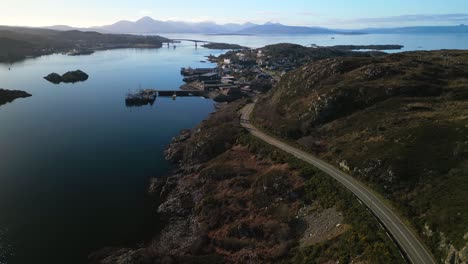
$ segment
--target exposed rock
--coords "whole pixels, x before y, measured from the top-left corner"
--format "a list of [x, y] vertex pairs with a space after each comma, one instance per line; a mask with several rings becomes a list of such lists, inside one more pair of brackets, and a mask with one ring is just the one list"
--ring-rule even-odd
[[55, 83], [53, 84], [58, 84], [62, 82], [62, 78], [59, 74], [55, 73], [52, 73], [43, 78], [47, 80], [50, 82]]
[[306, 230], [305, 230], [300, 242], [301, 247], [306, 247], [327, 241], [339, 236], [348, 230], [349, 226], [343, 224], [344, 219], [341, 213], [340, 213], [334, 208], [327, 209], [320, 211], [313, 211], [309, 208], [306, 207], [301, 209], [300, 213], [298, 214], [298, 218], [302, 220], [306, 226]]
[[454, 247], [450, 245], [449, 252], [446, 259], [444, 263], [447, 264], [460, 264], [458, 257], [458, 253]]
[[468, 263], [468, 245], [463, 248], [462, 248], [458, 254], [460, 261], [460, 263]]
[[86, 81], [89, 77], [87, 74], [80, 70], [75, 70], [77, 71], [70, 71], [62, 75], [62, 82], [67, 83], [73, 83], [77, 82]]
[[182, 144], [190, 138], [192, 134], [190, 130], [186, 129], [180, 132], [180, 134], [172, 139], [171, 144], [166, 148], [165, 152], [165, 156], [166, 160], [171, 161], [175, 163], [177, 163], [183, 159], [184, 151], [184, 144]]
[[185, 129], [181, 131], [180, 134], [172, 139], [172, 143], [179, 143], [184, 142], [190, 138], [191, 136], [191, 130], [187, 129]]

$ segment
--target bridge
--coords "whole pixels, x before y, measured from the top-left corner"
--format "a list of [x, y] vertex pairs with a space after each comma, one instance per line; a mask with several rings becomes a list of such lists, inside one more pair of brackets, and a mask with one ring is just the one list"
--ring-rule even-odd
[[[171, 41], [182, 41], [193, 42], [195, 43], [195, 47], [198, 47], [198, 43], [206, 44], [207, 43], [212, 43], [208, 41], [199, 40], [191, 39], [171, 39]], [[168, 44], [169, 46], [169, 43]]]

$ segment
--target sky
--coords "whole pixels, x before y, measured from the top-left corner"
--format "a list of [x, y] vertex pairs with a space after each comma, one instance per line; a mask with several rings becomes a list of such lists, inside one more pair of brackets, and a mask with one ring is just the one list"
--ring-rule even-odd
[[149, 16], [157, 20], [170, 20], [194, 22], [209, 21], [222, 24], [227, 23], [239, 23], [252, 22], [256, 23], [275, 22], [291, 25], [312, 26], [321, 26], [335, 28], [399, 27], [403, 26], [426, 25], [449, 25], [468, 24], [468, 0], [318, 0], [240, 0], [232, 1], [210, 0], [80, 0], [0, 0], [0, 25], [33, 26], [67, 25], [79, 27], [99, 26], [111, 24], [120, 20], [129, 20], [134, 21], [145, 16]]

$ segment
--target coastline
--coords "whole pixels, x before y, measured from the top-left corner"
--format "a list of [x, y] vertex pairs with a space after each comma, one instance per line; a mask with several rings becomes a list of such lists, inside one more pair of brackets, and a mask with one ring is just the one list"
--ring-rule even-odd
[[52, 55], [57, 54], [61, 54], [71, 56], [87, 56], [91, 55], [95, 52], [98, 51], [114, 50], [121, 49], [158, 49], [162, 48], [162, 45], [117, 45], [119, 46], [93, 48], [88, 50], [93, 52], [93, 53], [73, 55], [67, 54], [71, 51], [69, 49], [43, 52], [39, 54], [29, 55], [23, 55], [12, 58], [6, 58], [2, 59], [0, 56], [0, 63], [7, 64], [13, 64], [18, 63], [24, 61], [28, 59], [35, 59], [44, 56]]
[[[241, 100], [223, 106], [191, 131], [184, 130], [172, 140], [165, 153], [167, 159], [178, 166], [170, 176], [152, 179], [148, 191], [163, 224], [160, 232], [156, 234], [151, 242], [131, 248], [106, 248], [89, 255], [89, 263], [109, 264], [146, 263], [162, 262], [167, 263], [234, 263], [253, 262], [274, 263], [303, 258], [308, 246], [326, 244], [340, 247], [340, 254], [350, 254], [352, 259], [359, 260], [362, 248], [371, 248], [373, 243], [378, 243], [382, 251], [372, 252], [367, 257], [388, 261], [387, 256], [395, 263], [404, 263], [396, 248], [363, 205], [359, 204], [350, 193], [314, 168], [306, 165], [291, 157], [254, 139], [241, 128], [238, 111], [248, 100]], [[373, 241], [362, 241], [352, 246], [346, 241], [367, 236], [372, 229]], [[317, 197], [314, 193], [324, 190], [329, 194]], [[317, 254], [329, 254], [319, 250]]]
[[[188, 263], [199, 262], [208, 263], [243, 262], [250, 256], [254, 256], [252, 261], [276, 262], [295, 257], [299, 258], [307, 246], [323, 243], [329, 240], [334, 240], [336, 244], [342, 244], [345, 236], [341, 236], [356, 228], [361, 237], [366, 235], [366, 226], [373, 226], [370, 230], [378, 228], [378, 223], [369, 215], [360, 220], [364, 225], [364, 230], [347, 222], [342, 214], [350, 218], [359, 217], [350, 211], [344, 211], [339, 204], [346, 203], [360, 212], [366, 210], [363, 206], [357, 204], [353, 196], [342, 190], [342, 197], [329, 202], [330, 197], [309, 199], [304, 190], [307, 179], [296, 165], [297, 161], [250, 138], [241, 127], [238, 111], [247, 103], [249, 99], [242, 99], [217, 107], [216, 111], [192, 130], [184, 130], [172, 139], [165, 152], [166, 159], [175, 164], [177, 168], [167, 176], [152, 179], [149, 185], [148, 192], [162, 225], [160, 230], [149, 243], [132, 248], [105, 248], [89, 254], [89, 264], [130, 263], [151, 263], [155, 261], [163, 261], [169, 263]], [[398, 251], [393, 243], [389, 240], [381, 229], [376, 240], [383, 245], [385, 253], [400, 262]], [[258, 180], [273, 177], [269, 192]], [[325, 188], [330, 192], [343, 189], [334, 183], [330, 183]], [[200, 89], [186, 84], [181, 89]], [[255, 234], [273, 228], [270, 234]], [[309, 204], [303, 208], [299, 205], [306, 199]], [[239, 226], [235, 219], [240, 219], [244, 226]], [[246, 229], [238, 233], [232, 233], [236, 229]], [[290, 175], [291, 179], [283, 180], [284, 175]], [[316, 169], [303, 165], [306, 169], [316, 171]], [[228, 193], [234, 192], [233, 196], [223, 197]], [[210, 93], [209, 97], [215, 99], [214, 93]], [[327, 177], [317, 173], [318, 178]], [[263, 226], [264, 221], [272, 226]], [[363, 248], [371, 247], [364, 243]], [[358, 252], [354, 258], [359, 259]], [[243, 197], [248, 193], [250, 198]], [[245, 208], [232, 208], [240, 206]]]

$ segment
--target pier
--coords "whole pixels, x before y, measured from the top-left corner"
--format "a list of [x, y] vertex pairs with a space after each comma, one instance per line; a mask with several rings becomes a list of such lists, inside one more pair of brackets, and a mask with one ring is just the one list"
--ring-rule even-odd
[[178, 97], [197, 96], [204, 96], [205, 94], [205, 92], [201, 90], [155, 90], [158, 96], [161, 97], [171, 97], [175, 95]]
[[126, 106], [130, 107], [139, 106], [149, 105], [153, 105], [157, 97], [171, 97], [174, 99], [177, 97], [184, 97], [195, 96], [199, 97], [201, 96], [206, 97], [207, 95], [205, 91], [199, 90], [165, 90], [145, 89], [141, 89], [133, 93], [128, 93], [125, 99]]

